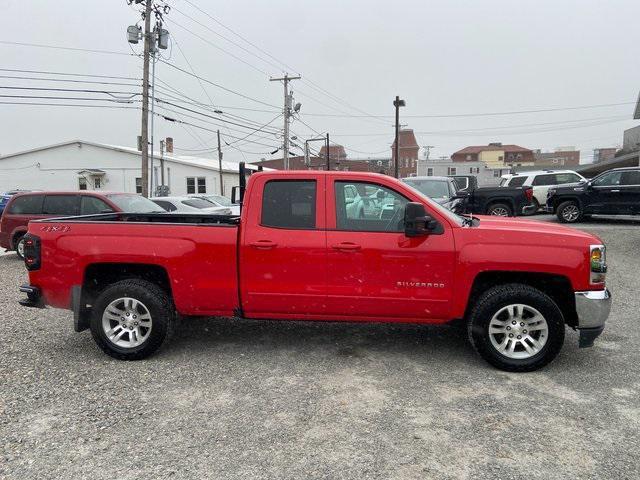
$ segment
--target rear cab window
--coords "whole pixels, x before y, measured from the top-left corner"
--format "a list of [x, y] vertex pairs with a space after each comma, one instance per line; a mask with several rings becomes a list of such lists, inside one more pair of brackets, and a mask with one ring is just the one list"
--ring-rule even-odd
[[525, 176], [518, 176], [516, 177], [512, 177], [507, 185], [510, 187], [519, 187], [523, 186], [528, 177]]
[[316, 210], [317, 182], [313, 180], [270, 180], [265, 184], [262, 197], [262, 208], [260, 224], [265, 227], [289, 229], [316, 229]]
[[8, 211], [9, 214], [22, 215], [41, 215], [44, 197], [44, 195], [21, 195], [15, 197], [9, 206]]

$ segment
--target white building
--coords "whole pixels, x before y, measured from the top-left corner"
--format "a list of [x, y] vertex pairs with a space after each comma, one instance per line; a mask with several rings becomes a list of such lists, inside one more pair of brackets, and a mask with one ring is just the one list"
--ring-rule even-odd
[[[71, 191], [88, 189], [137, 193], [141, 193], [141, 152], [133, 148], [115, 146], [79, 140], [67, 142], [0, 156], [0, 192], [15, 189], [54, 191], [58, 190]], [[207, 158], [176, 155], [172, 153], [164, 155], [164, 184], [169, 187], [171, 195], [183, 195], [193, 193], [220, 193], [220, 175], [217, 158]], [[222, 161], [222, 172], [225, 196], [230, 197], [232, 187], [238, 185], [238, 176], [239, 164], [235, 162]], [[161, 165], [158, 154], [154, 154], [154, 186], [161, 185]]]

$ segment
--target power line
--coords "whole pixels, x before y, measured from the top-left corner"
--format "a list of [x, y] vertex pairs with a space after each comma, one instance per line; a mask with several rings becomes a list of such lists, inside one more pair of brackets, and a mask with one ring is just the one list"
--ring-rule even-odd
[[71, 76], [79, 77], [100, 78], [114, 79], [127, 80], [134, 80], [141, 81], [142, 79], [134, 77], [116, 76], [106, 75], [86, 74], [63, 72], [47, 71], [35, 70], [13, 69], [0, 68], [0, 71], [18, 73], [46, 74], [48, 75]]
[[242, 63], [267, 76], [269, 75], [267, 72], [246, 61], [230, 52], [216, 45], [212, 42], [207, 39], [183, 26], [174, 20], [170, 21], [174, 25], [179, 27], [211, 46], [232, 57]]
[[118, 94], [125, 95], [129, 95], [128, 99], [136, 96], [141, 95], [141, 93], [137, 93], [118, 91], [97, 90], [87, 89], [75, 89], [55, 88], [33, 87], [2, 86], [0, 86], [0, 89], [18, 90], [37, 91], [69, 92], [84, 93], [100, 93], [109, 95], [116, 98]]
[[175, 69], [193, 77], [201, 80], [207, 83], [230, 93], [241, 97], [254, 102], [267, 106], [275, 108], [279, 108], [278, 106], [264, 102], [260, 100], [253, 98], [239, 92], [230, 89], [219, 84], [213, 82], [205, 78], [198, 75], [193, 74], [182, 68], [175, 65], [164, 60], [160, 59], [159, 61]]
[[130, 106], [110, 105], [100, 105], [78, 104], [49, 103], [45, 102], [12, 102], [0, 101], [0, 104], [9, 105], [19, 105], [42, 106], [72, 107], [87, 108], [99, 108], [118, 109], [139, 110], [139, 108]]
[[88, 49], [82, 48], [68, 47], [49, 45], [22, 42], [4, 41], [0, 40], [0, 44], [19, 46], [29, 47], [33, 47], [49, 49], [54, 49], [70, 51], [75, 51], [91, 53], [110, 54], [115, 55], [134, 56], [138, 56], [131, 53], [112, 51], [106, 50]]
[[46, 96], [17, 95], [0, 95], [0, 98], [11, 98], [32, 99], [55, 100], [65, 100], [88, 101], [113, 102], [114, 103], [130, 103], [140, 102], [140, 100], [123, 100], [112, 98], [97, 98], [75, 97], [68, 97]]
[[17, 80], [38, 81], [70, 83], [93, 84], [101, 85], [124, 86], [137, 87], [140, 86], [136, 84], [117, 82], [99, 81], [85, 80], [63, 79], [37, 77], [21, 76], [4, 75], [0, 75], [0, 78], [5, 79]]

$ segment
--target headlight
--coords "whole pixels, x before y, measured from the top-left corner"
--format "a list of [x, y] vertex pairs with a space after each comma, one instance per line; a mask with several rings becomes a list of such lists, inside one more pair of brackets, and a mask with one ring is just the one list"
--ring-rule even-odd
[[606, 259], [606, 249], [604, 245], [590, 245], [590, 283], [595, 284], [604, 283], [607, 270]]

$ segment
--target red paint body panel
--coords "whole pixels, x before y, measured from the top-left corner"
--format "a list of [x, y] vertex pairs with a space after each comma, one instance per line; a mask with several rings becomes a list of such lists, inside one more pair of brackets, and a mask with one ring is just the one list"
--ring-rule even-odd
[[[40, 288], [48, 305], [70, 309], [72, 285], [82, 285], [87, 266], [97, 263], [133, 263], [159, 266], [167, 271], [176, 308], [182, 315], [234, 315], [240, 307], [247, 318], [267, 318], [351, 321], [439, 323], [463, 316], [474, 280], [482, 272], [498, 271], [548, 273], [568, 277], [574, 291], [603, 289], [604, 285], [589, 285], [589, 245], [602, 243], [597, 237], [571, 228], [517, 218], [480, 217], [479, 226], [463, 227], [410, 187], [387, 176], [363, 173], [302, 171], [257, 173], [250, 177], [239, 226], [111, 222], [31, 222], [28, 230], [42, 239], [42, 268], [29, 273], [31, 284]], [[372, 182], [393, 190], [410, 200], [423, 203], [427, 211], [442, 227], [442, 233], [410, 238], [401, 233], [340, 231], [336, 227], [334, 182], [339, 180]], [[315, 229], [284, 229], [261, 226], [262, 194], [266, 181], [273, 180], [315, 180], [317, 187]], [[354, 250], [338, 250], [332, 246], [345, 243], [358, 245]]]

